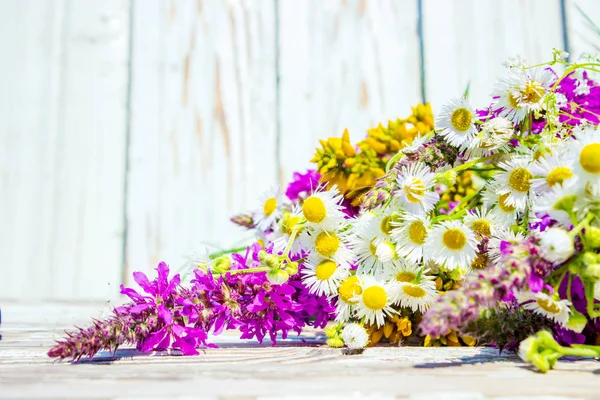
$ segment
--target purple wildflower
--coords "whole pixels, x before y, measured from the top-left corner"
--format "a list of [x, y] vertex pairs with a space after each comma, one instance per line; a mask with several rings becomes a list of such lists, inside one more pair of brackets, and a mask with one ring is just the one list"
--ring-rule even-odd
[[291, 201], [295, 201], [306, 197], [311, 194], [314, 190], [318, 188], [320, 184], [319, 182], [321, 175], [317, 171], [313, 170], [308, 170], [303, 174], [296, 171], [293, 175], [293, 179], [288, 185], [286, 191], [286, 195]]

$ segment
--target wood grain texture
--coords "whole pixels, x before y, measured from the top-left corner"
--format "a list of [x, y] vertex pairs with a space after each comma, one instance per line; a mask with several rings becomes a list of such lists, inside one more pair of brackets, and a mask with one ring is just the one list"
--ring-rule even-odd
[[591, 27], [589, 21], [587, 21], [581, 12], [585, 13], [593, 22], [598, 27], [600, 27], [600, 2], [593, 0], [566, 0], [566, 10], [571, 60], [576, 61], [582, 53], [596, 53], [600, 52], [600, 35], [595, 29]]
[[416, 1], [375, 0], [371, 1], [307, 1], [281, 0], [279, 12], [280, 40], [280, 100], [281, 140], [280, 154], [282, 161], [281, 179], [286, 182], [294, 171], [303, 171], [312, 166], [308, 163], [319, 144], [318, 139], [341, 135], [344, 128], [348, 128], [353, 141], [358, 141], [366, 135], [367, 128], [410, 113], [410, 106], [420, 101], [418, 41]]
[[273, 2], [268, 0], [251, 2], [219, 0], [211, 1], [134, 1], [132, 68], [130, 167], [128, 173], [127, 212], [128, 231], [127, 242], [126, 279], [132, 270], [148, 270], [164, 259], [177, 269], [183, 263], [185, 254], [201, 246], [221, 247], [236, 245], [249, 235], [228, 221], [232, 214], [255, 207], [258, 194], [276, 183], [275, 78], [275, 26]]
[[318, 331], [306, 331], [299, 337], [286, 340], [276, 347], [238, 340], [232, 331], [213, 340], [220, 346], [193, 357], [183, 357], [165, 352], [142, 354], [131, 349], [120, 349], [115, 356], [103, 352], [91, 363], [72, 364], [52, 362], [45, 354], [55, 337], [59, 337], [62, 330], [74, 324], [86, 324], [90, 316], [101, 317], [108, 307], [103, 303], [13, 303], [0, 301], [3, 313], [0, 347], [0, 398], [82, 398], [101, 399], [146, 398], [267, 399], [295, 398], [328, 399], [480, 399], [597, 399], [599, 365], [597, 361], [559, 361], [556, 369], [545, 375], [534, 373], [512, 353], [498, 354], [496, 350], [487, 348], [438, 348], [382, 347], [370, 348], [360, 355], [349, 356], [323, 345], [324, 335]]
[[0, 259], [0, 296], [40, 298], [105, 298], [120, 281], [123, 225], [123, 183], [124, 177], [129, 8], [127, 0], [111, 0], [103, 2], [9, 0], [0, 2], [0, 34], [3, 38], [3, 58], [0, 64], [0, 76], [4, 77], [0, 107], [0, 194]]
[[423, 9], [427, 98], [432, 104], [434, 113], [449, 99], [462, 96], [468, 84], [470, 83], [469, 99], [474, 107], [483, 108], [489, 104], [491, 91], [496, 80], [505, 74], [505, 68], [500, 64], [510, 57], [518, 54], [532, 64], [552, 60], [552, 48], [563, 48], [562, 29], [559, 1], [537, 0], [423, 0]]

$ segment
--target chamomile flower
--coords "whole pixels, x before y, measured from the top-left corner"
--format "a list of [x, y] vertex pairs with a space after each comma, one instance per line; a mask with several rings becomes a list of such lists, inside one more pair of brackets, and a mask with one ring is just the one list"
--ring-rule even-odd
[[338, 228], [340, 223], [344, 221], [344, 215], [341, 204], [343, 198], [335, 186], [325, 192], [322, 188], [312, 194], [303, 201], [300, 211], [307, 222], [307, 226], [328, 230], [334, 230]]
[[467, 151], [469, 158], [473, 158], [486, 157], [497, 152], [506, 152], [510, 150], [509, 142], [514, 134], [514, 126], [512, 122], [505, 118], [501, 117], [497, 117], [487, 121], [482, 124], [481, 129], [475, 136], [473, 140], [461, 146], [461, 150]]
[[352, 300], [359, 301], [356, 308], [357, 318], [365, 318], [365, 322], [371, 325], [382, 326], [385, 322], [385, 317], [398, 312], [391, 307], [393, 292], [393, 287], [388, 283], [376, 280], [373, 276], [366, 276], [362, 278], [361, 287], [361, 293], [355, 296]]
[[509, 227], [516, 221], [517, 213], [516, 207], [507, 203], [507, 200], [510, 194], [508, 193], [500, 194], [498, 184], [491, 183], [486, 186], [482, 196], [484, 207], [491, 209], [490, 213], [495, 219], [501, 227]]
[[369, 336], [367, 332], [363, 326], [355, 323], [350, 323], [345, 326], [342, 331], [342, 338], [346, 346], [351, 349], [360, 349], [364, 348], [368, 345], [369, 341]]
[[441, 108], [435, 123], [436, 128], [440, 130], [439, 134], [446, 139], [447, 142], [456, 147], [460, 147], [471, 140], [476, 135], [475, 119], [475, 115], [474, 111], [465, 98], [453, 99]]
[[408, 212], [422, 214], [431, 211], [435, 206], [439, 200], [439, 195], [433, 191], [435, 183], [434, 179], [435, 174], [431, 172], [429, 167], [422, 163], [416, 163], [409, 166], [403, 166], [397, 177], [397, 189], [394, 194], [399, 201], [405, 208]]
[[451, 270], [459, 266], [465, 267], [469, 266], [475, 257], [476, 253], [476, 241], [474, 231], [459, 220], [445, 221], [432, 228], [427, 237], [425, 248], [425, 257], [433, 260], [440, 264], [445, 264], [446, 269]]
[[403, 307], [409, 308], [413, 311], [418, 311], [422, 313], [426, 311], [437, 297], [438, 296], [435, 284], [431, 279], [420, 279], [420, 282], [403, 282], [398, 285], [394, 302], [399, 304]]
[[316, 230], [312, 231], [307, 231], [303, 232], [300, 238], [301, 242], [306, 246], [303, 250], [310, 253], [313, 256], [334, 260], [337, 264], [347, 265], [351, 263], [353, 259], [353, 254], [349, 249], [346, 241], [346, 237], [334, 231], [320, 230]]
[[561, 185], [570, 179], [574, 177], [573, 159], [567, 155], [547, 154], [545, 156], [541, 157], [531, 165], [531, 173], [536, 177], [531, 180], [533, 192], [540, 193], [551, 189], [557, 185]]
[[353, 314], [358, 303], [356, 297], [362, 293], [362, 281], [359, 275], [352, 275], [345, 278], [340, 284], [338, 288], [338, 299], [336, 305], [336, 321], [347, 321]]
[[346, 264], [338, 265], [335, 261], [318, 257], [310, 257], [308, 261], [304, 263], [305, 267], [301, 271], [302, 281], [308, 288], [310, 293], [329, 296], [336, 294], [341, 281], [350, 275]]
[[421, 271], [422, 278], [426, 280], [432, 278], [425, 274], [430, 271], [428, 269], [422, 270], [424, 267], [419, 264], [414, 263], [410, 263], [402, 261], [397, 263], [391, 268], [387, 272], [384, 278], [388, 281], [400, 284], [401, 283], [411, 282], [415, 280]]
[[476, 233], [481, 237], [490, 237], [494, 232], [500, 225], [497, 215], [489, 211], [486, 207], [476, 208], [473, 212], [467, 214], [464, 218], [464, 223], [469, 227]]
[[531, 192], [533, 174], [530, 171], [530, 162], [528, 158], [522, 157], [517, 157], [507, 162], [501, 162], [498, 166], [505, 171], [496, 175], [494, 181], [497, 185], [499, 195], [508, 194], [505, 200], [507, 205], [516, 207], [519, 210], [524, 210], [529, 196]]
[[279, 222], [279, 229], [274, 231], [273, 234], [272, 242], [274, 246], [272, 251], [275, 253], [283, 252], [287, 246], [290, 239], [293, 234], [295, 235], [290, 250], [290, 255], [296, 255], [301, 253], [304, 248], [308, 245], [302, 241], [306, 237], [300, 234], [304, 231], [304, 227], [301, 224], [303, 218], [300, 210], [296, 209], [291, 212], [287, 211], [283, 211], [282, 216]]
[[501, 250], [502, 242], [507, 242], [513, 245], [517, 245], [525, 240], [525, 238], [520, 232], [516, 233], [508, 229], [498, 229], [491, 238], [488, 243], [488, 258], [490, 262], [494, 264], [498, 264], [501, 260], [502, 254]]
[[569, 315], [571, 311], [569, 307], [572, 304], [567, 300], [558, 300], [544, 293], [520, 292], [515, 294], [515, 296], [520, 303], [522, 303], [522, 307], [544, 316], [550, 319], [564, 327], [566, 327], [569, 319]]
[[600, 184], [600, 131], [590, 126], [573, 131], [578, 140], [569, 143], [569, 153], [575, 161], [575, 174], [580, 180], [580, 185], [584, 188], [587, 184], [596, 185]]
[[423, 257], [423, 253], [431, 221], [426, 215], [417, 215], [405, 214], [403, 220], [399, 223], [393, 223], [393, 228], [391, 232], [392, 239], [397, 243], [396, 250], [399, 256], [403, 257], [412, 262], [416, 263], [420, 262]]
[[349, 236], [349, 242], [351, 247], [357, 258], [358, 264], [358, 273], [374, 273], [379, 276], [398, 259], [395, 248], [395, 244], [393, 244], [389, 235], [391, 228], [391, 220], [392, 216], [383, 212], [376, 213], [371, 211], [361, 214], [353, 225], [352, 232]]
[[281, 214], [281, 195], [278, 188], [273, 188], [262, 194], [260, 201], [261, 206], [255, 211], [253, 217], [257, 228], [262, 231], [265, 231], [271, 228]]
[[571, 257], [574, 252], [574, 246], [573, 239], [565, 229], [553, 227], [546, 230], [542, 236], [540, 242], [540, 246], [542, 250], [542, 256], [551, 262], [562, 263]]

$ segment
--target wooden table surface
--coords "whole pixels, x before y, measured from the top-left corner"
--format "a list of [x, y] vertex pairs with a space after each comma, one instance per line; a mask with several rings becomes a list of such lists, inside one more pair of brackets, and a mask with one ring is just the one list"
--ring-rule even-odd
[[0, 398], [57, 398], [125, 399], [130, 398], [156, 399], [164, 398], [251, 399], [303, 398], [376, 399], [484, 399], [488, 398], [517, 399], [600, 399], [600, 363], [593, 360], [561, 361], [555, 370], [544, 375], [533, 372], [512, 353], [498, 355], [497, 351], [487, 348], [444, 348], [384, 347], [370, 348], [360, 355], [343, 355], [340, 350], [326, 347], [321, 332], [309, 332], [275, 347], [239, 341], [232, 333], [214, 339], [220, 348], [207, 350], [199, 356], [187, 357], [162, 353], [141, 354], [131, 349], [120, 349], [115, 357], [103, 352], [90, 363], [71, 364], [67, 362], [55, 362], [46, 356], [47, 350], [65, 329], [84, 324], [92, 317], [100, 317], [109, 310], [109, 304], [36, 303], [28, 304], [1, 301], [2, 316], [0, 351]]

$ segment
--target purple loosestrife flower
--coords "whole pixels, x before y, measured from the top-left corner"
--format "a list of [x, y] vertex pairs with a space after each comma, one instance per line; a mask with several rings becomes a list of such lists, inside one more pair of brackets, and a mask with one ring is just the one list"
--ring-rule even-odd
[[291, 201], [295, 201], [308, 196], [316, 189], [318, 188], [320, 184], [319, 182], [321, 175], [315, 170], [308, 170], [303, 174], [296, 171], [293, 175], [293, 179], [288, 185], [286, 191], [286, 195]]

